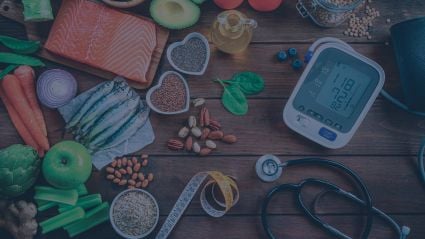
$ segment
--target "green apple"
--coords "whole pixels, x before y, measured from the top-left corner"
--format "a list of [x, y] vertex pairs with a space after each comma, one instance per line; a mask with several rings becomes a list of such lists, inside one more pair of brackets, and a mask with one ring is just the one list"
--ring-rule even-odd
[[51, 148], [46, 154], [42, 164], [42, 171], [44, 176], [48, 183], [57, 188], [64, 189], [72, 189], [86, 182], [90, 176], [92, 171], [92, 163], [91, 156], [84, 146], [74, 141], [62, 141]]

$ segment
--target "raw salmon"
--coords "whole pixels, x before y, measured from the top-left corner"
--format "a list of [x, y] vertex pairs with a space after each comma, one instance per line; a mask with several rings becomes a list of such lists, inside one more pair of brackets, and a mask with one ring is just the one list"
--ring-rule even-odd
[[154, 50], [156, 46], [156, 27], [154, 23], [136, 16], [118, 11], [98, 3], [86, 0], [67, 0], [63, 2], [52, 28], [48, 39], [44, 47], [54, 53], [67, 58], [84, 63], [97, 68], [111, 72], [142, 84], [148, 84], [146, 77]]

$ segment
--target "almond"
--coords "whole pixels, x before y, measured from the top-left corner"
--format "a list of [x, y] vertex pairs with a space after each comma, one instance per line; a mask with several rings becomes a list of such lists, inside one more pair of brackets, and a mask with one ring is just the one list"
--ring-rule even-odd
[[209, 128], [203, 128], [201, 138], [200, 136], [201, 140], [205, 140], [207, 138], [211, 131]]
[[129, 184], [128, 189], [134, 189], [136, 187], [131, 185], [130, 185]]
[[186, 140], [185, 144], [185, 148], [187, 151], [191, 151], [192, 149], [193, 143], [193, 139], [190, 135]]
[[211, 149], [209, 148], [202, 148], [199, 153], [200, 156], [206, 156], [210, 154], [211, 153]]
[[224, 134], [222, 131], [213, 131], [208, 135], [208, 139], [217, 140], [219, 140], [223, 138]]
[[237, 141], [237, 137], [234, 135], [225, 135], [222, 139], [223, 142], [230, 144], [236, 143]]

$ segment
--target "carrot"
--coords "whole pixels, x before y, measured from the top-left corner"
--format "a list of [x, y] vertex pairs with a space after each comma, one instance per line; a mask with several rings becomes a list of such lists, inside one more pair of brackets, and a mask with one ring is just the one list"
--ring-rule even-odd
[[10, 101], [11, 104], [16, 110], [23, 122], [26, 128], [28, 129], [32, 136], [40, 147], [47, 151], [50, 147], [47, 137], [43, 133], [40, 127], [37, 123], [33, 116], [33, 112], [27, 100], [23, 90], [16, 76], [12, 75], [6, 75], [3, 79], [2, 84], [5, 94]]
[[35, 84], [35, 74], [34, 70], [30, 66], [22, 65], [23, 66], [19, 66], [14, 72], [14, 74], [19, 80], [19, 82], [21, 86], [34, 113], [34, 116], [38, 123], [40, 125], [44, 135], [47, 136], [47, 132], [46, 125], [43, 114], [39, 105], [38, 100], [36, 95]]
[[44, 150], [40, 148], [28, 130], [23, 123], [20, 117], [10, 102], [7, 98], [2, 88], [0, 86], [0, 97], [2, 100], [8, 112], [10, 118], [15, 127], [19, 134], [22, 138], [26, 145], [28, 145], [32, 147], [37, 150], [40, 157], [44, 156]]

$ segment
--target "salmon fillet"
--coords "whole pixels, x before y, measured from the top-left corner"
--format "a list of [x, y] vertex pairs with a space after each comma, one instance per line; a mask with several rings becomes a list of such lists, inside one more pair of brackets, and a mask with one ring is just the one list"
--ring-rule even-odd
[[148, 84], [146, 77], [154, 50], [156, 46], [156, 27], [154, 23], [136, 16], [124, 13], [94, 2], [86, 0], [67, 0], [63, 2], [52, 28], [45, 46], [46, 49], [56, 54], [100, 69], [105, 70], [143, 84]]

